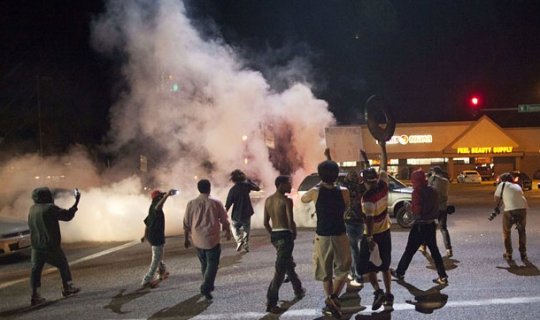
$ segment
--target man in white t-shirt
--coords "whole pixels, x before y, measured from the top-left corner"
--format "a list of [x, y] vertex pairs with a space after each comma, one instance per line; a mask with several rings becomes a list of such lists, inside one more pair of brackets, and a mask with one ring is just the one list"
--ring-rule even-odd
[[500, 176], [501, 183], [497, 187], [494, 196], [496, 203], [498, 203], [502, 197], [503, 213], [503, 238], [505, 249], [503, 256], [507, 261], [512, 261], [512, 255], [511, 227], [515, 224], [518, 231], [519, 241], [519, 248], [521, 259], [525, 262], [527, 261], [526, 246], [526, 233], [525, 229], [526, 225], [527, 205], [527, 201], [524, 196], [522, 189], [518, 184], [513, 183], [513, 176], [509, 173], [505, 173]]

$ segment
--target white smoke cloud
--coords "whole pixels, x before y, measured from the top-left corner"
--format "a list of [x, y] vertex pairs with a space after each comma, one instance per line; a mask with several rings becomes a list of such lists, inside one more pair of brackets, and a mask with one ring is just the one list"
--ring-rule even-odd
[[[313, 172], [323, 157], [325, 127], [334, 123], [333, 115], [328, 111], [326, 102], [316, 98], [307, 83], [295, 83], [280, 92], [274, 91], [260, 72], [248, 69], [238, 55], [220, 39], [203, 40], [190, 22], [180, 1], [169, 0], [139, 0], [135, 1], [109, 1], [106, 12], [93, 22], [93, 45], [98, 51], [123, 58], [122, 72], [129, 88], [111, 110], [110, 151], [119, 153], [123, 157], [136, 159], [143, 154], [155, 160], [151, 169], [156, 186], [163, 189], [180, 188], [182, 194], [169, 200], [164, 208], [168, 233], [182, 233], [181, 225], [186, 201], [196, 196], [196, 180], [207, 177], [213, 182], [212, 195], [224, 202], [229, 187], [228, 174], [238, 167], [262, 183], [268, 195], [274, 191], [273, 182], [278, 173], [269, 159], [269, 150], [265, 142], [269, 126], [277, 136], [288, 135], [290, 145], [287, 151], [288, 161], [297, 164], [293, 179], [296, 186], [306, 174]], [[136, 239], [141, 236], [144, 227], [142, 223], [150, 203], [148, 195], [141, 194], [142, 184], [138, 178], [132, 177], [112, 184], [100, 178], [95, 169], [89, 169], [92, 177], [84, 177], [91, 181], [83, 190], [79, 212], [73, 221], [63, 226], [66, 241], [92, 240], [96, 241]], [[255, 206], [257, 211], [252, 223], [254, 227], [262, 227], [262, 200]], [[57, 202], [68, 207], [73, 199], [62, 199]], [[30, 205], [29, 201], [23, 204], [25, 215]], [[276, 132], [286, 127], [287, 132]], [[19, 165], [25, 159], [16, 159]], [[16, 209], [12, 205], [8, 211]]]

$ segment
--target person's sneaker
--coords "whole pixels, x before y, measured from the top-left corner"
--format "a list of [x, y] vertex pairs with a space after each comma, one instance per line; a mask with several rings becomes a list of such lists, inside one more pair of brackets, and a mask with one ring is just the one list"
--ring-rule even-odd
[[393, 277], [398, 281], [403, 281], [404, 279], [404, 275], [399, 275], [396, 270], [392, 269], [390, 269], [390, 272], [392, 276]]
[[453, 257], [453, 253], [452, 249], [447, 249], [446, 252], [446, 256], [450, 258]]
[[514, 259], [512, 259], [512, 254], [506, 253], [505, 254], [504, 252], [503, 257], [506, 261], [510, 261]]
[[66, 297], [72, 295], [76, 294], [76, 293], [80, 292], [81, 289], [78, 287], [74, 287], [73, 284], [69, 284], [65, 286], [64, 285], [62, 292], [62, 296]]
[[385, 300], [385, 295], [383, 290], [381, 289], [379, 289], [374, 292], [374, 300], [372, 306], [372, 310], [376, 310], [380, 308], [381, 307]]
[[342, 314], [340, 305], [336, 298], [331, 297], [327, 297], [325, 300], [326, 309], [332, 314], [332, 316], [338, 319], [341, 319]]
[[267, 306], [265, 311], [273, 314], [281, 314], [285, 312], [286, 310], [276, 305], [272, 306]]
[[150, 288], [152, 289], [158, 287], [159, 283], [159, 280], [155, 279], [156, 280], [153, 280], [145, 282], [142, 283], [142, 287], [143, 289]]
[[420, 251], [422, 253], [426, 253], [426, 246], [424, 245], [420, 245], [418, 249], [418, 251]]
[[31, 298], [31, 306], [35, 306], [40, 305], [46, 302], [46, 299], [42, 297], [38, 294], [33, 294]]
[[168, 271], [163, 271], [165, 272], [160, 272], [158, 276], [159, 281], [160, 280], [163, 280], [168, 278], [170, 274]]
[[242, 241], [238, 242], [237, 241], [236, 251], [239, 252], [240, 252], [244, 245], [244, 242]]
[[363, 283], [358, 281], [358, 280], [354, 279], [356, 280], [353, 280], [349, 282], [349, 286], [355, 287], [357, 289], [362, 289], [364, 285]]
[[306, 293], [306, 289], [302, 287], [302, 288], [299, 289], [301, 290], [295, 291], [295, 292], [294, 295], [295, 293], [295, 298], [300, 299], [304, 297]]
[[354, 280], [353, 276], [350, 272], [347, 276], [348, 280], [350, 281]]
[[212, 300], [213, 298], [213, 297], [210, 292], [206, 291], [201, 291], [201, 294], [208, 300]]
[[388, 293], [385, 295], [385, 299], [384, 306], [387, 307], [393, 307], [394, 299], [394, 295], [390, 293]]
[[439, 277], [435, 279], [433, 279], [434, 284], [435, 283], [441, 285], [446, 285], [448, 284], [448, 280], [447, 277]]

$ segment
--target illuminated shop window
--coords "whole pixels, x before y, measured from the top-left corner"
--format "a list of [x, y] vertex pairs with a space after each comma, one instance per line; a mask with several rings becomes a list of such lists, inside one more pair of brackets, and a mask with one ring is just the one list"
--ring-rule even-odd
[[407, 165], [430, 165], [436, 163], [444, 163], [446, 159], [447, 158], [409, 158], [411, 159], [407, 159]]
[[357, 166], [357, 162], [355, 161], [346, 161], [344, 162], [340, 162], [339, 165], [341, 167], [355, 167]]
[[454, 158], [454, 163], [459, 164], [469, 164], [470, 162], [470, 158], [466, 157], [464, 158]]

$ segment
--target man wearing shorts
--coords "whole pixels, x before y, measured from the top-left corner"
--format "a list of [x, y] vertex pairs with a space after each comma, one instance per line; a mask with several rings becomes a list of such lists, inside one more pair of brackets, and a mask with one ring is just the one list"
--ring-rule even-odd
[[[363, 211], [366, 216], [364, 234], [361, 244], [360, 255], [360, 261], [369, 261], [360, 266], [360, 274], [369, 274], [369, 279], [374, 289], [374, 300], [372, 306], [372, 310], [377, 310], [384, 304], [389, 307], [393, 306], [394, 297], [391, 291], [391, 275], [389, 267], [391, 262], [391, 235], [390, 233], [391, 221], [387, 211], [388, 201], [388, 177], [385, 171], [380, 171], [380, 178], [374, 168], [369, 168], [362, 171], [363, 179], [367, 190], [362, 197], [361, 202]], [[377, 266], [370, 261], [370, 254], [376, 245], [379, 249], [381, 264]], [[382, 272], [386, 293], [379, 287], [377, 273]]]
[[311, 201], [315, 202], [317, 218], [316, 234], [314, 244], [313, 260], [315, 272], [315, 279], [323, 282], [323, 286], [326, 296], [324, 313], [330, 312], [336, 319], [342, 316], [341, 307], [338, 297], [346, 282], [351, 266], [351, 254], [344, 222], [344, 209], [349, 206], [350, 199], [348, 190], [335, 185], [339, 172], [339, 168], [336, 162], [327, 160], [318, 165], [318, 172], [322, 182], [302, 196], [301, 201], [307, 203]]

